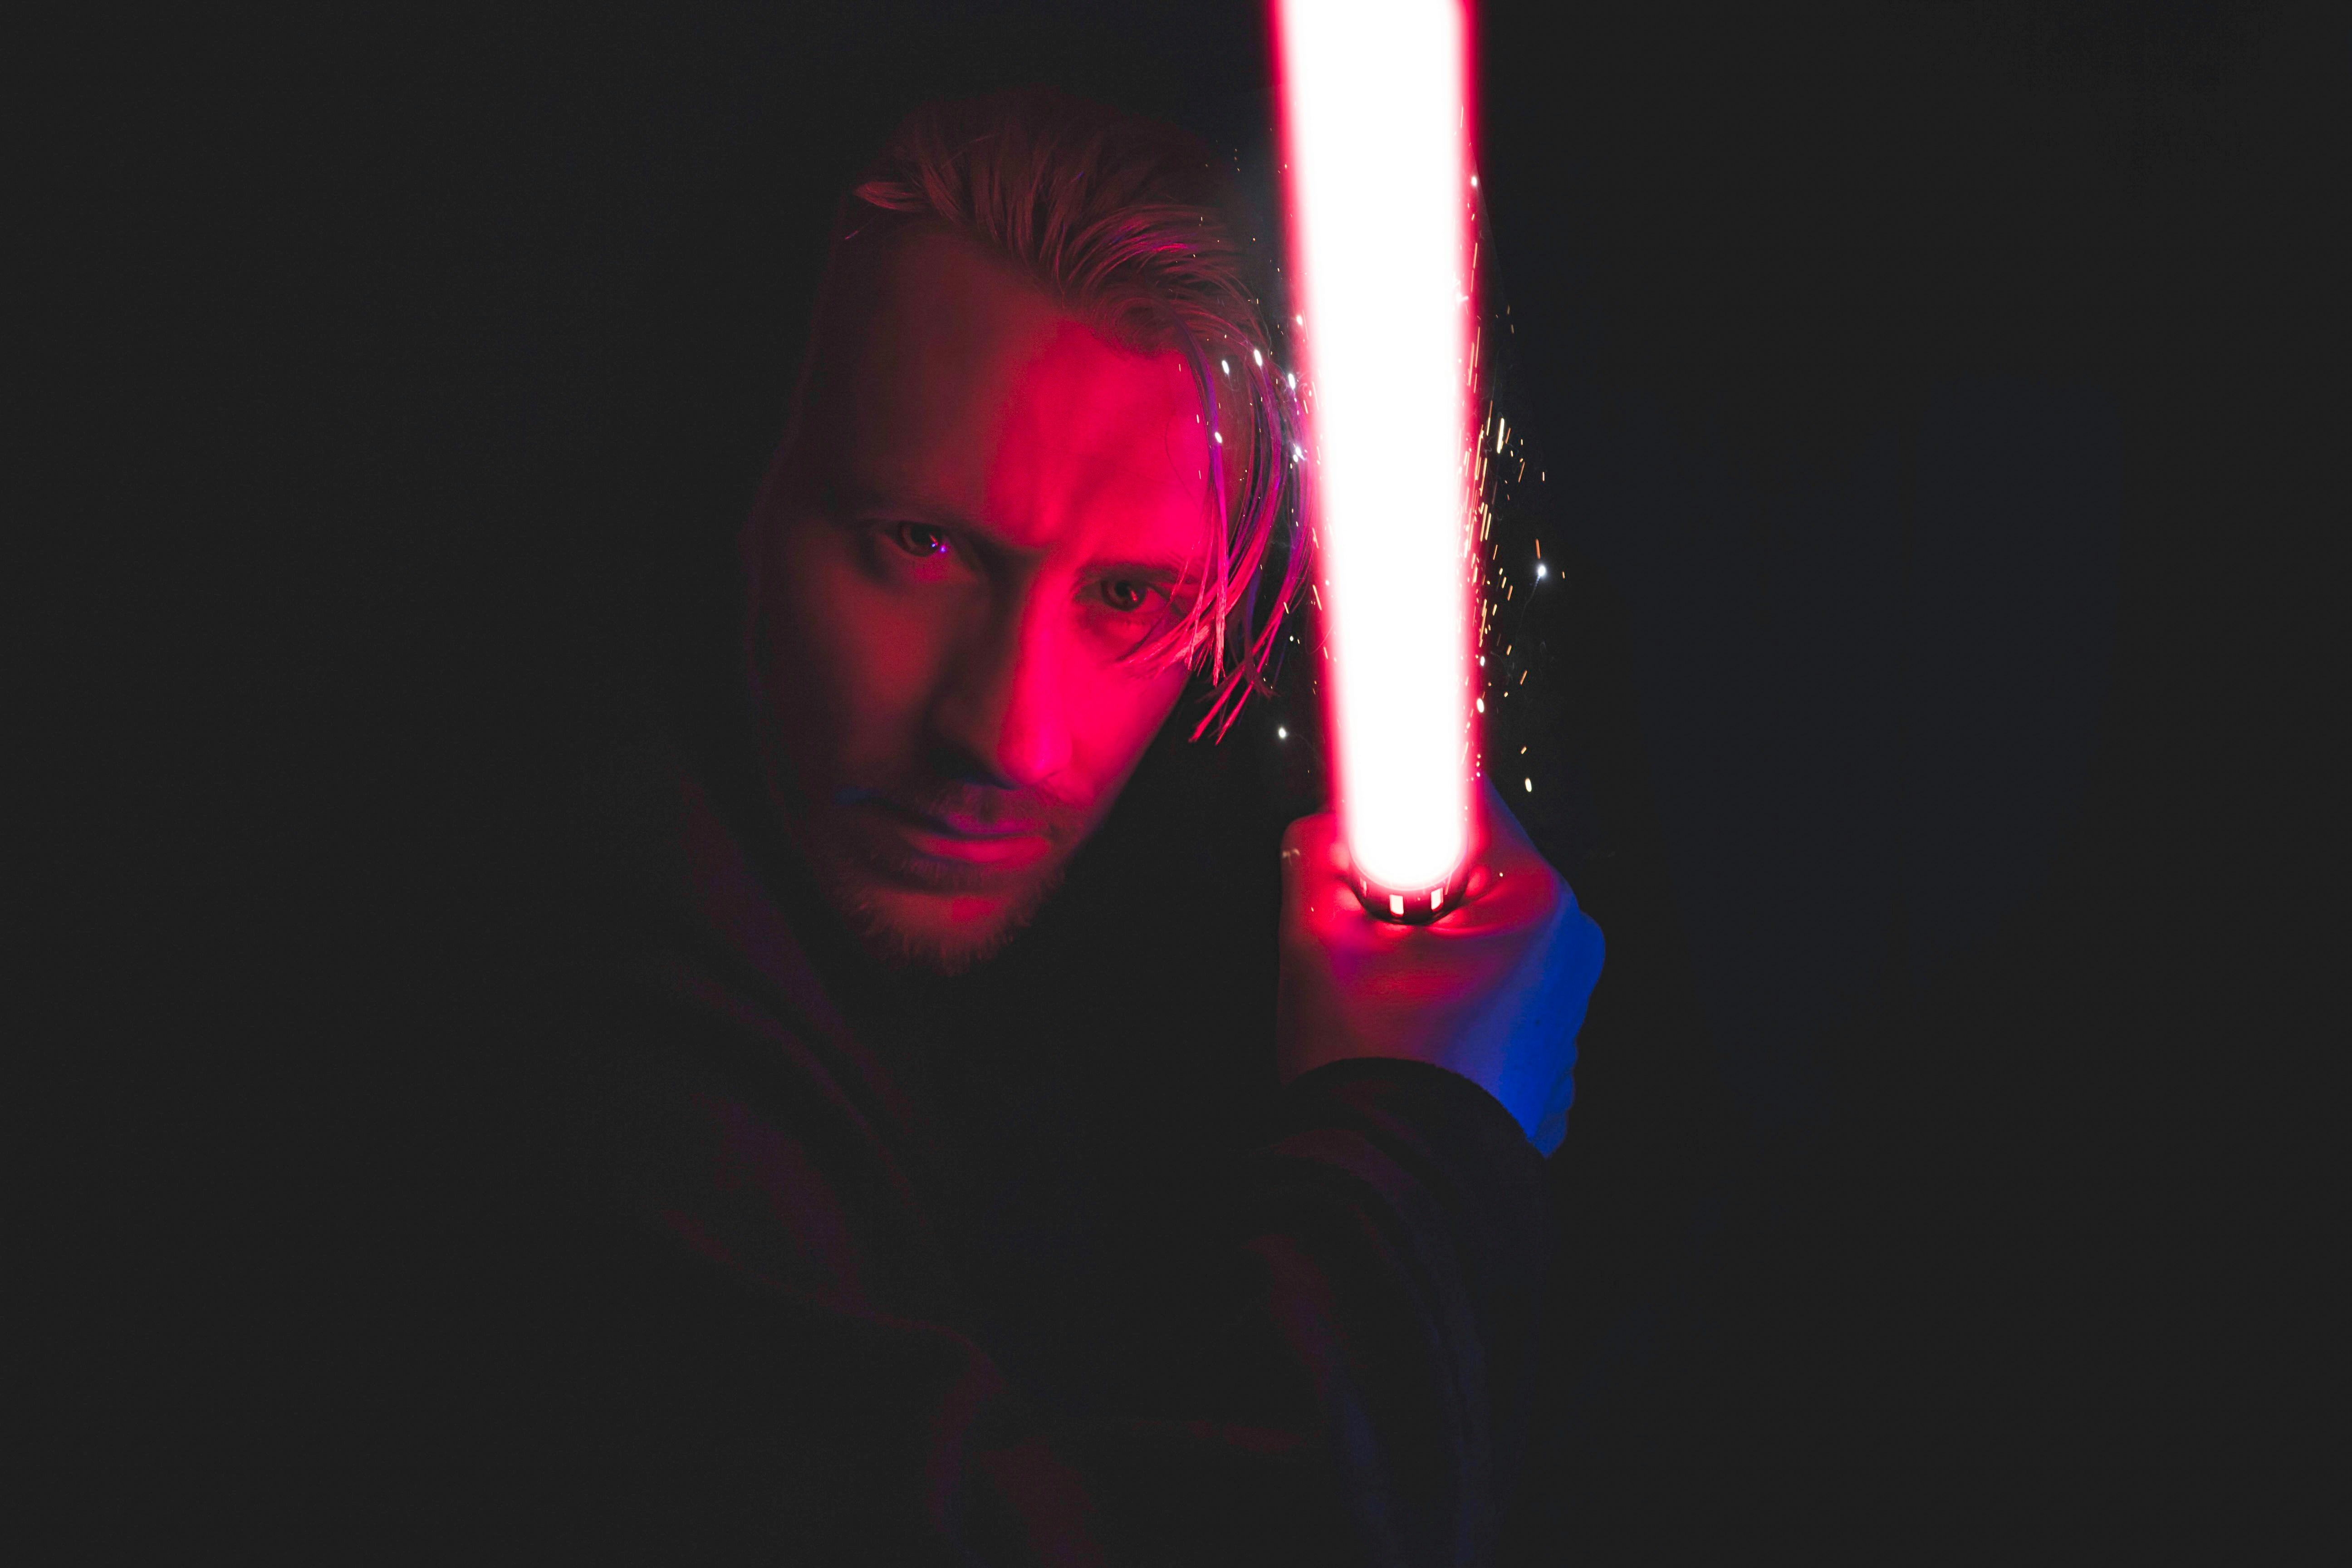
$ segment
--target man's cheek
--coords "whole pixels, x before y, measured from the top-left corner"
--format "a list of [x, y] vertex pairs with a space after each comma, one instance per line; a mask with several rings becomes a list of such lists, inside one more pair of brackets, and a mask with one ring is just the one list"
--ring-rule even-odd
[[799, 619], [806, 628], [813, 669], [820, 672], [836, 706], [865, 709], [919, 682], [919, 672], [929, 661], [929, 627], [916, 609], [839, 557], [827, 554], [805, 578]]
[[901, 728], [927, 700], [937, 666], [938, 626], [898, 596], [879, 592], [854, 574], [839, 573], [820, 585], [817, 600], [810, 608], [817, 657], [835, 728], [846, 738]]
[[1186, 676], [1181, 667], [1141, 678], [1124, 667], [1115, 667], [1079, 700], [1072, 716], [1076, 756], [1093, 796], [1096, 817], [1105, 815], [1181, 695]]

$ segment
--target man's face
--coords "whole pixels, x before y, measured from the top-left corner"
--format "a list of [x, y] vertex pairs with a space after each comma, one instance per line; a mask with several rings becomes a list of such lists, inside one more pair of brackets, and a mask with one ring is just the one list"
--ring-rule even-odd
[[753, 527], [765, 630], [758, 644], [774, 772], [793, 836], [836, 906], [881, 956], [952, 972], [991, 951], [1032, 914], [1111, 804], [1183, 689], [1183, 667], [1127, 660], [1197, 570], [1208, 539], [1209, 436], [1183, 360], [1126, 351], [1068, 314], [1007, 264], [957, 237], [917, 233], [879, 252], [827, 311], [797, 431]]

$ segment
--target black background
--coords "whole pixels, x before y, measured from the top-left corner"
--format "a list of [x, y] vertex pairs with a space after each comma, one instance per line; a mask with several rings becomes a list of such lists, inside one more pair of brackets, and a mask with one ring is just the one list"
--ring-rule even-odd
[[[2326, 962], [2334, 595], [2325, 544], [2341, 528], [2347, 26], [2341, 8], [2118, 4], [1518, 5], [1484, 8], [1484, 179], [1496, 284], [1513, 307], [1509, 404], [1554, 461], [1639, 447], [1653, 458], [1556, 503], [1565, 578], [1524, 732], [1559, 742], [1529, 818], [1612, 937], [1559, 1176], [1567, 1294], [1514, 1549], [1525, 1563], [1796, 1549], [1956, 1551], [2140, 1541], [2236, 1549], [2288, 1530], [2320, 1481], [2327, 1368], [2298, 1335], [2324, 1317], [2318, 1054], [2340, 1035], [2309, 999]], [[891, 5], [468, 10], [196, 24], [93, 13], [40, 142], [43, 191], [89, 245], [50, 250], [95, 310], [52, 314], [58, 373], [26, 427], [58, 463], [42, 502], [101, 590], [28, 608], [67, 699], [57, 778], [99, 826], [50, 837], [90, 1041], [102, 1111], [79, 1149], [131, 1219], [106, 1232], [95, 1357], [68, 1445], [119, 1479], [110, 1524], [370, 1532], [431, 1509], [430, 1412], [390, 1394], [471, 1310], [460, 1243], [466, 1109], [500, 1007], [495, 960], [530, 948], [514, 889], [604, 687], [680, 637], [777, 435], [835, 195], [905, 107], [929, 97], [1040, 80], [1188, 124], [1220, 150], [1261, 156], [1267, 100], [1255, 7]], [[2078, 764], [1991, 725], [1939, 778], [2023, 777], [2040, 841], [1926, 948], [1940, 834], [1893, 857], [1893, 897], [1822, 935], [1864, 848], [1817, 831], [1783, 905], [1693, 847], [1739, 839], [1761, 790], [1791, 799], [1870, 759], [1861, 732], [1934, 721], [1911, 687], [1869, 716], [1794, 693], [1795, 765], [1727, 774], [1726, 737], [1676, 705], [1700, 672], [1750, 658], [1753, 631], [1691, 613], [1644, 532], [1708, 487], [1801, 534], [1812, 495], [1917, 444], [1951, 386], [2076, 397], [2113, 477], [2116, 541], [2078, 595], [2104, 674], [2055, 721], [2086, 738]], [[1695, 530], [1688, 551], [1813, 574], [1814, 604], [1912, 605], [1830, 548], [1783, 552]], [[1961, 693], [2031, 689], [2044, 654], [2028, 645], [1956, 666]], [[1744, 948], [1691, 910], [1785, 910]], [[125, 1452], [205, 1479], [185, 1500], [119, 1468]], [[1739, 979], [1841, 952], [1785, 994]], [[404, 1479], [347, 1506], [355, 1468]]]

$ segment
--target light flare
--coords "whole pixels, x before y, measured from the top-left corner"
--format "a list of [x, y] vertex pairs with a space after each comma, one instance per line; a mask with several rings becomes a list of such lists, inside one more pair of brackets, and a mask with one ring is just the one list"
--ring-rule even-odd
[[1299, 299], [1315, 451], [1338, 812], [1354, 868], [1382, 897], [1399, 889], [1433, 915], [1472, 851], [1472, 528], [1475, 516], [1472, 173], [1468, 110], [1469, 20], [1461, 0], [1274, 0], [1289, 196], [1292, 285]]

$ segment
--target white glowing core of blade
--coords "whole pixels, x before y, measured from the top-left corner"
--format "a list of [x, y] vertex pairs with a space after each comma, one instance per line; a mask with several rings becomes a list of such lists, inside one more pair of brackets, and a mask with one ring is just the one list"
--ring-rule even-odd
[[1470, 851], [1470, 161], [1465, 113], [1469, 36], [1460, 0], [1276, 0], [1294, 289], [1303, 303], [1305, 357], [1309, 372], [1337, 792], [1343, 837], [1360, 872], [1383, 887], [1416, 890], [1443, 886]]

